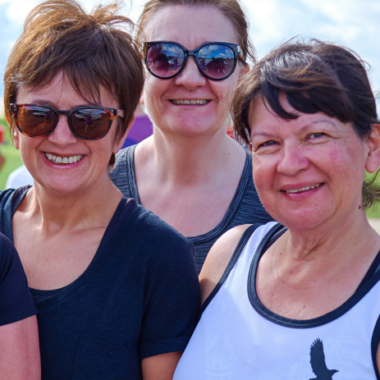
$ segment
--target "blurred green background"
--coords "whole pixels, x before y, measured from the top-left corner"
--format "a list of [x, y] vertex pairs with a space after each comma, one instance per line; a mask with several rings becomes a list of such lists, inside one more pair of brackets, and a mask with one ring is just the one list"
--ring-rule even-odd
[[[10, 135], [9, 130], [8, 124], [4, 118], [0, 118], [0, 124], [4, 125], [6, 131], [5, 136], [4, 143], [0, 145], [0, 153], [4, 156], [5, 160], [5, 164], [0, 171], [0, 190], [5, 189], [6, 182], [9, 174], [14, 170], [22, 165], [23, 163], [20, 156], [19, 151], [14, 148]], [[366, 211], [368, 218], [380, 218], [380, 204], [378, 203]], [[380, 186], [380, 174], [376, 180], [376, 181]]]
[[0, 145], [0, 154], [4, 155], [5, 161], [4, 165], [0, 171], [0, 190], [4, 189], [9, 174], [14, 170], [23, 164], [20, 156], [19, 151], [14, 148], [10, 135], [8, 125], [5, 119], [0, 118], [0, 122], [5, 128], [6, 132], [4, 138], [4, 143]]

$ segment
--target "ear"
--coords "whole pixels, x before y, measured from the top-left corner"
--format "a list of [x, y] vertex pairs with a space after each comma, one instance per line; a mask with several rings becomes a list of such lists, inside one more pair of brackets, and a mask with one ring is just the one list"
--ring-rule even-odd
[[241, 64], [241, 66], [239, 72], [239, 80], [250, 71], [250, 66], [247, 64]]
[[368, 153], [365, 168], [367, 172], [372, 173], [376, 172], [380, 165], [380, 124], [371, 124], [372, 129], [371, 133], [366, 142], [368, 149]]
[[124, 143], [125, 139], [126, 139], [130, 129], [132, 126], [135, 120], [135, 116], [134, 114], [125, 132], [115, 143], [112, 151], [115, 154], [120, 150]]

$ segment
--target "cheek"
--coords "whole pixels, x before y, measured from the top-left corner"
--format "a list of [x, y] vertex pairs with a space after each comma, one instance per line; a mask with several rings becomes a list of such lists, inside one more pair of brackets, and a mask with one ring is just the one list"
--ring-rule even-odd
[[253, 180], [256, 188], [259, 193], [266, 194], [265, 190], [271, 187], [274, 180], [274, 173], [275, 169], [273, 165], [269, 160], [264, 160], [259, 157], [253, 157], [252, 162], [252, 168]]
[[234, 77], [230, 77], [224, 83], [224, 81], [213, 83], [213, 91], [217, 96], [221, 102], [223, 104], [228, 106], [228, 110], [229, 110], [237, 85], [237, 79]]
[[343, 176], [353, 177], [359, 174], [364, 174], [364, 167], [365, 167], [363, 147], [362, 146], [356, 147], [344, 147], [337, 145], [325, 155], [320, 158], [324, 160], [324, 165], [331, 170], [333, 169], [335, 174], [340, 174]]

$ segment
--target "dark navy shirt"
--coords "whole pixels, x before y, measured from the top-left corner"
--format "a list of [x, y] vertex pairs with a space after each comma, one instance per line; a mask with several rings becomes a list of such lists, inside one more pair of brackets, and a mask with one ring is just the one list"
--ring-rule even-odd
[[37, 310], [35, 306], [29, 290], [27, 280], [18, 255], [13, 245], [9, 239], [0, 233], [0, 326], [19, 321], [36, 314]]
[[[192, 246], [185, 238], [152, 213], [137, 205], [134, 200], [123, 198], [120, 203], [106, 231], [94, 258], [84, 273], [75, 281], [61, 290], [46, 293], [47, 297], [42, 297], [39, 289], [38, 319], [42, 365], [42, 379], [104, 380], [123, 379], [141, 379], [141, 360], [154, 355], [184, 350], [199, 318], [200, 293]], [[12, 239], [12, 216], [28, 190], [27, 186], [16, 190], [6, 190], [0, 196], [0, 231]]]
[[[247, 153], [245, 165], [241, 177], [238, 187], [226, 213], [218, 225], [210, 231], [202, 235], [187, 237], [193, 244], [195, 251], [197, 269], [200, 272], [208, 253], [215, 241], [231, 228], [244, 224], [264, 224], [273, 220], [263, 207], [261, 203], [254, 185], [252, 177], [252, 157]], [[127, 198], [134, 198], [138, 204], [141, 204], [137, 187], [134, 162], [134, 153], [137, 145], [134, 145], [120, 151], [116, 156], [116, 162], [113, 170], [110, 174], [110, 178], [123, 194]]]

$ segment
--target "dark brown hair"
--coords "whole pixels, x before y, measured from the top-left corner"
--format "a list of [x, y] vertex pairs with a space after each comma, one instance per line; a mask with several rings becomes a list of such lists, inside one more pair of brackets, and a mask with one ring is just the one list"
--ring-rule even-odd
[[145, 5], [138, 22], [137, 41], [141, 44], [144, 40], [144, 30], [150, 18], [161, 9], [170, 6], [189, 6], [193, 7], [198, 6], [208, 6], [213, 7], [221, 11], [232, 23], [237, 34], [238, 43], [242, 50], [244, 63], [249, 57], [252, 62], [255, 62], [255, 51], [248, 34], [249, 27], [247, 19], [238, 0], [148, 0]]
[[[283, 119], [296, 119], [297, 115], [285, 111], [280, 102], [279, 97], [280, 93], [285, 93], [289, 104], [296, 110], [303, 113], [312, 114], [318, 112], [322, 112], [345, 123], [351, 123], [358, 136], [364, 140], [371, 134], [372, 124], [379, 123], [377, 116], [375, 98], [369, 82], [364, 62], [351, 50], [343, 47], [313, 39], [305, 42], [292, 39], [276, 48], [258, 62], [244, 78], [244, 82], [238, 86], [233, 102], [232, 108], [235, 132], [245, 143], [250, 143], [249, 110], [253, 99], [257, 96], [261, 96], [266, 106]], [[374, 187], [374, 180], [364, 183], [363, 190], [363, 205], [368, 208], [380, 194], [380, 190]]]
[[10, 118], [10, 103], [15, 102], [18, 90], [22, 85], [37, 89], [49, 84], [59, 72], [63, 72], [79, 95], [90, 102], [100, 103], [100, 86], [104, 87], [119, 103], [119, 107], [124, 110], [124, 118], [120, 118], [118, 138], [124, 133], [132, 119], [143, 88], [143, 68], [140, 56], [131, 36], [128, 32], [134, 24], [127, 17], [117, 14], [121, 7], [119, 2], [96, 7], [90, 14], [86, 13], [79, 3], [74, 0], [52, 0], [43, 2], [32, 10], [25, 21], [23, 32], [17, 41], [9, 57], [4, 78], [5, 87], [4, 102], [6, 115]]

